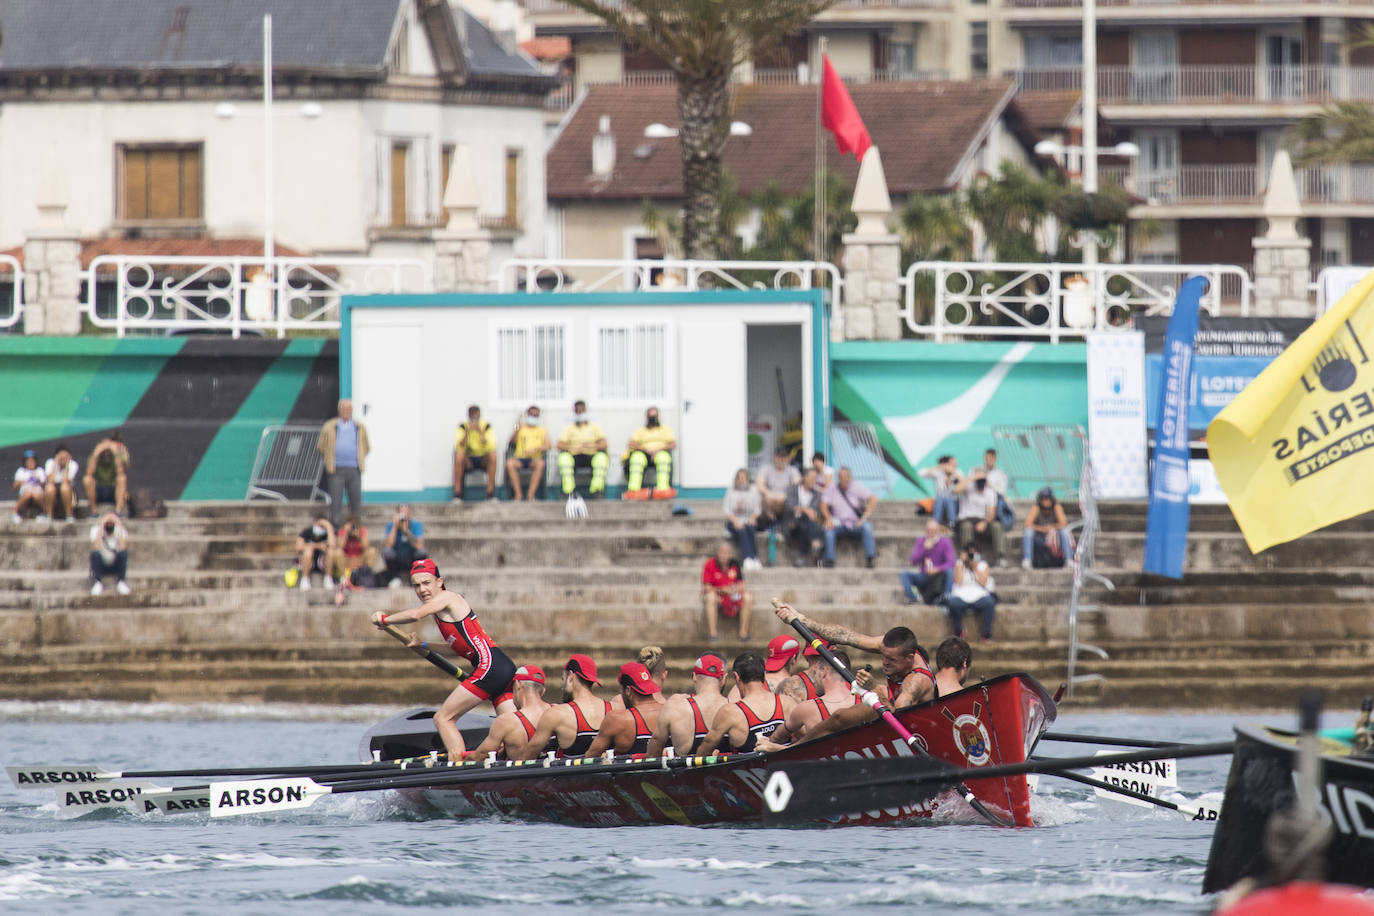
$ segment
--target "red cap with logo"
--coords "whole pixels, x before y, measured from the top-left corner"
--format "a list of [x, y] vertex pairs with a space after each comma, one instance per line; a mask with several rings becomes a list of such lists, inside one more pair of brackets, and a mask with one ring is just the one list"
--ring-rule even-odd
[[651, 696], [661, 690], [660, 686], [653, 679], [647, 667], [638, 662], [629, 662], [620, 668], [619, 683], [623, 686], [627, 686], [635, 692], [645, 696]]
[[595, 663], [589, 656], [582, 654], [573, 654], [565, 665], [565, 670], [573, 673], [588, 683], [595, 685], [600, 685], [597, 675], [597, 669]]
[[513, 678], [514, 681], [525, 681], [534, 683], [542, 686], [546, 685], [546, 675], [542, 668], [531, 665], [518, 667]]
[[725, 671], [723, 659], [713, 654], [706, 654], [697, 659], [693, 668], [693, 674], [723, 679]]
[[773, 638], [768, 644], [765, 662], [765, 670], [771, 672], [782, 669], [802, 648], [801, 641], [795, 636], [782, 634]]

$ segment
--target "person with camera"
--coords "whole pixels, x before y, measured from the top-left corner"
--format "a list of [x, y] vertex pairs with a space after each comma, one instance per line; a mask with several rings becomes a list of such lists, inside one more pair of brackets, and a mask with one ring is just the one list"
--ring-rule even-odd
[[991, 641], [997, 598], [995, 594], [995, 583], [991, 574], [989, 565], [978, 553], [975, 546], [970, 544], [963, 551], [961, 556], [955, 563], [952, 587], [943, 602], [952, 625], [953, 635], [964, 638], [963, 616], [968, 613], [978, 613], [981, 618], [981, 637], [983, 642]]
[[939, 457], [936, 466], [919, 469], [918, 476], [934, 481], [935, 493], [932, 509], [932, 515], [939, 524], [953, 528], [958, 516], [958, 504], [957, 489], [964, 481], [954, 456], [946, 454]]
[[997, 491], [989, 485], [984, 467], [975, 467], [967, 478], [962, 479], [956, 488], [959, 498], [957, 533], [958, 545], [961, 551], [978, 542], [984, 545], [989, 562], [998, 565], [1005, 565], [1003, 544], [1005, 535], [1004, 525], [997, 518], [998, 498]]
[[83, 484], [89, 505], [94, 510], [99, 504], [112, 504], [116, 513], [122, 518], [128, 514], [128, 470], [130, 463], [129, 452], [119, 432], [116, 431], [96, 445], [87, 461]]
[[128, 560], [128, 535], [118, 515], [107, 511], [90, 531], [90, 574], [92, 581], [90, 595], [99, 597], [104, 591], [103, 579], [112, 575], [116, 580], [116, 591], [122, 596], [131, 594], [131, 588], [126, 580]]
[[397, 589], [403, 586], [402, 580], [408, 578], [412, 563], [428, 556], [424, 548], [423, 524], [411, 518], [409, 506], [399, 505], [385, 528], [383, 548], [383, 557], [390, 588]]

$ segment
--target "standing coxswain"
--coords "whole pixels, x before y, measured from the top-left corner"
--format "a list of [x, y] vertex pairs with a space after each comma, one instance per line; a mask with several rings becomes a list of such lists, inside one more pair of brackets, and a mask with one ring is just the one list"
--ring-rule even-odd
[[456, 687], [434, 716], [434, 722], [451, 761], [460, 760], [465, 752], [465, 744], [456, 723], [461, 716], [485, 700], [490, 700], [498, 713], [514, 712], [513, 688], [516, 666], [485, 632], [472, 609], [461, 595], [447, 590], [435, 562], [431, 559], [416, 560], [411, 566], [411, 581], [417, 596], [422, 602], [421, 607], [390, 614], [378, 610], [371, 615], [372, 622], [381, 630], [392, 624], [415, 623], [433, 616], [440, 633], [456, 653], [474, 666], [470, 675]]

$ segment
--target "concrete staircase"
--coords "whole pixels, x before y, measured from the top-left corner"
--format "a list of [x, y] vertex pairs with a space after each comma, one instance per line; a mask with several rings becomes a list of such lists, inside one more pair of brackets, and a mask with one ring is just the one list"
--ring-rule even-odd
[[[0, 539], [0, 697], [25, 699], [228, 700], [422, 704], [441, 701], [453, 683], [367, 623], [368, 612], [414, 606], [410, 589], [356, 592], [339, 608], [330, 590], [288, 591], [282, 581], [296, 535], [318, 506], [260, 503], [173, 504], [167, 519], [131, 522], [131, 596], [88, 596], [86, 523], [3, 525]], [[1374, 687], [1374, 519], [1363, 517], [1252, 557], [1225, 507], [1195, 507], [1187, 577], [1179, 583], [1139, 575], [1145, 513], [1143, 503], [1103, 505], [1098, 567], [1118, 588], [1089, 587], [1084, 600], [1099, 607], [1082, 621], [1080, 638], [1108, 649], [1110, 660], [1081, 660], [1078, 671], [1100, 671], [1107, 680], [1078, 687], [1072, 705], [1180, 709], [1289, 706], [1301, 688], [1315, 683], [1330, 691], [1329, 703], [1353, 705]], [[718, 503], [693, 503], [693, 517], [673, 517], [666, 503], [591, 502], [589, 520], [567, 521], [558, 503], [417, 506], [429, 547], [450, 587], [463, 592], [510, 655], [556, 672], [571, 651], [589, 652], [611, 674], [643, 644], [662, 644], [670, 654], [669, 689], [685, 687], [693, 658], [707, 649], [697, 596], [699, 567], [722, 533]], [[910, 503], [892, 502], [879, 507], [877, 569], [863, 569], [857, 543], [842, 544], [836, 569], [793, 568], [785, 544], [778, 544], [778, 565], [747, 576], [756, 599], [753, 647], [782, 630], [767, 604], [774, 594], [818, 617], [874, 634], [899, 623], [911, 626], [931, 649], [949, 629], [939, 609], [903, 606], [897, 580], [920, 524]], [[1028, 670], [1053, 690], [1066, 672], [1068, 571], [1020, 570], [1018, 530], [1009, 568], [996, 570], [1000, 600], [996, 642], [975, 647], [975, 674]], [[389, 514], [381, 505], [364, 517], [376, 542]], [[728, 659], [743, 647], [728, 637], [710, 648]]]

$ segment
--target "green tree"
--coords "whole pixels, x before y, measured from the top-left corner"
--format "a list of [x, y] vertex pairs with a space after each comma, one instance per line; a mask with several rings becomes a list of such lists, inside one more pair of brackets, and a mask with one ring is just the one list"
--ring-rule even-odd
[[1326, 107], [1316, 114], [1302, 119], [1290, 127], [1290, 135], [1295, 141], [1295, 163], [1301, 166], [1335, 164], [1374, 163], [1374, 108], [1366, 104], [1354, 102], [1339, 102]]
[[730, 124], [729, 77], [736, 66], [777, 46], [783, 37], [794, 34], [837, 0], [564, 0], [568, 4], [605, 22], [631, 45], [655, 53], [676, 76], [685, 205], [682, 220], [682, 251], [687, 258], [706, 259], [720, 257], [719, 241], [722, 155]]
[[[754, 246], [744, 255], [750, 259], [794, 261], [805, 260], [825, 260], [815, 252], [814, 224], [816, 199], [814, 178], [804, 190], [794, 195], [786, 195], [772, 182], [752, 201], [760, 210], [760, 231]], [[851, 209], [853, 188], [833, 172], [827, 170], [825, 185], [825, 243], [827, 252], [836, 252], [841, 248], [843, 234], [856, 228], [857, 220]]]

